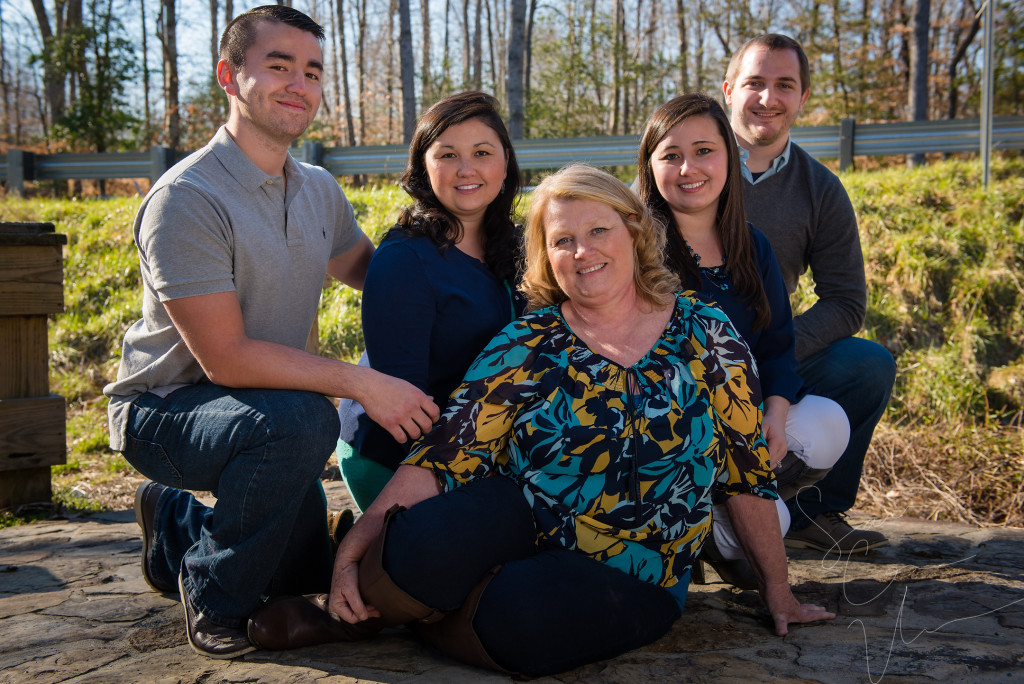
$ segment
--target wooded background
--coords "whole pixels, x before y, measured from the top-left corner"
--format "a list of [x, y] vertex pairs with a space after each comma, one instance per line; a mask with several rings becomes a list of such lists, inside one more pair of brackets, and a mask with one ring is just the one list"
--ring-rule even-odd
[[[407, 142], [419, 111], [443, 95], [472, 87], [494, 93], [505, 107], [513, 139], [636, 134], [654, 107], [679, 92], [702, 89], [720, 95], [727, 57], [747, 38], [766, 31], [783, 32], [803, 42], [812, 64], [812, 95], [800, 124], [830, 124], [849, 116], [863, 122], [976, 117], [980, 110], [982, 0], [688, 0], [419, 0], [295, 0], [287, 3], [317, 19], [326, 29], [323, 106], [307, 137], [331, 145], [371, 145]], [[0, 96], [2, 100], [1, 150], [14, 147], [42, 152], [137, 150], [157, 144], [185, 150], [201, 147], [225, 117], [226, 99], [214, 81], [219, 35], [228, 20], [255, 5], [224, 0], [0, 0]], [[1024, 0], [994, 0], [994, 115], [1024, 114]]]

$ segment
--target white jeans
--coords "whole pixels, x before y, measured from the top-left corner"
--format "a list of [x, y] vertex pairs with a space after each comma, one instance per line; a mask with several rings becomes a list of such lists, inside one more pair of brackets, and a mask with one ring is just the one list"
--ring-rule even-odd
[[[838, 404], [830, 399], [814, 395], [806, 395], [802, 400], [790, 406], [786, 425], [787, 449], [813, 469], [830, 469], [845, 450], [849, 440], [850, 428], [846, 414]], [[723, 557], [727, 559], [737, 559], [745, 556], [730, 520], [725, 505], [715, 505], [713, 509], [714, 522], [713, 527], [714, 540]], [[789, 512], [783, 500], [775, 500], [782, 536], [787, 533], [791, 520]]]

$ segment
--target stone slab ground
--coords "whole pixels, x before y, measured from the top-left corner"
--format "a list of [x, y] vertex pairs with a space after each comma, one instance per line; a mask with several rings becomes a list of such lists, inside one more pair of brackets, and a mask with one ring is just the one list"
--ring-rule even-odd
[[[840, 560], [809, 552], [791, 552], [790, 575], [799, 599], [826, 605], [838, 615], [833, 622], [794, 627], [784, 639], [772, 635], [768, 616], [755, 592], [740, 592], [720, 583], [692, 588], [685, 615], [664, 638], [646, 648], [536, 682], [859, 682], [904, 684], [922, 682], [1024, 682], [1024, 529], [981, 528], [902, 518], [858, 523], [876, 525], [893, 543], [864, 556]], [[47, 521], [0, 530], [0, 684], [28, 682], [168, 682], [313, 682], [335, 684], [355, 682], [508, 682], [510, 678], [457, 664], [396, 629], [371, 641], [280, 652], [255, 652], [230, 662], [199, 657], [186, 644], [181, 603], [152, 592], [142, 579], [139, 564], [141, 541], [132, 510], [59, 521]], [[332, 508], [351, 504], [341, 482], [325, 482]]]

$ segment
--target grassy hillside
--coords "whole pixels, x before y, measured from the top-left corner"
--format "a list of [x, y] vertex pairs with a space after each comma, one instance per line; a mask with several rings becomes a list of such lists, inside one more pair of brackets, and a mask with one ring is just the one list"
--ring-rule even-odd
[[[1022, 525], [1024, 521], [1024, 433], [1021, 428], [1024, 382], [1024, 182], [1024, 160], [998, 160], [988, 192], [980, 186], [980, 164], [954, 160], [911, 171], [903, 168], [847, 174], [843, 177], [859, 216], [870, 290], [868, 319], [862, 335], [882, 343], [896, 355], [899, 373], [893, 400], [873, 445], [859, 508], [878, 514], [912, 514], [938, 518]], [[68, 398], [68, 464], [54, 468], [56, 498], [69, 509], [128, 505], [137, 474], [106, 447], [105, 403], [100, 388], [115, 375], [122, 333], [139, 315], [140, 283], [130, 227], [139, 199], [91, 201], [5, 199], [0, 204], [0, 220], [51, 221], [69, 238], [65, 256], [65, 313], [50, 323], [51, 390]], [[324, 292], [320, 314], [320, 344], [324, 355], [351, 360], [360, 353], [359, 293], [334, 284]], [[375, 240], [390, 226], [406, 198], [396, 186], [373, 189], [346, 189], [362, 225]], [[797, 308], [808, 305], [813, 297], [809, 288], [798, 293]]]

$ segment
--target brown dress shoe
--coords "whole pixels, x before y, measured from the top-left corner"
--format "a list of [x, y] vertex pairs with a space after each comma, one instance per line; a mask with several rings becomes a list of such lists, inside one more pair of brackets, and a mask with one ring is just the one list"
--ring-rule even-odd
[[345, 642], [365, 639], [375, 634], [384, 626], [378, 618], [354, 624], [341, 620], [328, 611], [328, 594], [302, 596], [285, 596], [272, 599], [254, 612], [248, 622], [248, 639], [258, 648], [270, 650], [283, 650], [336, 642]]

